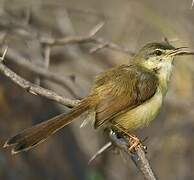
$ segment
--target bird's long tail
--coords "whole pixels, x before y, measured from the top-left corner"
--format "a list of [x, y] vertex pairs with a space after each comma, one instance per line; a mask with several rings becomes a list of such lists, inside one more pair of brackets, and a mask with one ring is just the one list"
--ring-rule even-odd
[[51, 135], [55, 133], [62, 128], [73, 121], [74, 119], [89, 109], [89, 105], [87, 102], [83, 101], [77, 106], [78, 107], [73, 108], [70, 112], [66, 114], [62, 114], [57, 116], [53, 118], [26, 129], [23, 131], [7, 140], [4, 146], [4, 147], [13, 146], [12, 153], [13, 154], [20, 153], [18, 152], [25, 151], [44, 141], [45, 140]]

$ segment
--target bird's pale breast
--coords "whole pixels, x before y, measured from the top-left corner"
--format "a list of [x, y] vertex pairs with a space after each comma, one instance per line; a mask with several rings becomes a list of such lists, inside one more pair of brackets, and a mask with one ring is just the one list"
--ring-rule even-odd
[[162, 102], [163, 96], [161, 91], [158, 87], [158, 89], [152, 98], [148, 100], [142, 104], [133, 109], [129, 110], [129, 111], [122, 114], [114, 118], [113, 121], [114, 122], [125, 129], [132, 130], [143, 127], [147, 126], [157, 115], [159, 112]]

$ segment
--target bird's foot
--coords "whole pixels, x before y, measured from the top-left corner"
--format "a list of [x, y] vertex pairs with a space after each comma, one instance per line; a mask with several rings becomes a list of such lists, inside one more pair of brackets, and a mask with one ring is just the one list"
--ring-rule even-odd
[[134, 151], [137, 147], [141, 147], [146, 153], [147, 147], [144, 145], [143, 144], [144, 140], [145, 141], [144, 139], [142, 143], [142, 141], [135, 135], [130, 133], [125, 129], [121, 128], [120, 126], [116, 125], [115, 127], [123, 134], [124, 134], [125, 137], [128, 138], [129, 142], [129, 146], [128, 151], [132, 153], [134, 152]]
[[128, 149], [129, 152], [133, 153], [134, 151], [137, 147], [141, 147], [146, 153], [147, 148], [144, 144], [143, 146], [143, 142], [136, 136], [132, 134], [128, 134], [130, 143], [130, 145]]

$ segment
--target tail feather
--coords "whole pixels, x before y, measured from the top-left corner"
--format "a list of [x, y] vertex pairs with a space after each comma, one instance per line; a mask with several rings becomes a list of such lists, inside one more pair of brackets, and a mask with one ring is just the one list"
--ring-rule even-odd
[[4, 143], [4, 147], [13, 146], [14, 146], [12, 150], [12, 154], [14, 154], [18, 153], [22, 151], [25, 151], [37, 145], [47, 139], [47, 137], [48, 137], [56, 132], [65, 126], [70, 123], [77, 117], [87, 110], [88, 110], [89, 106], [88, 103], [82, 102], [70, 112], [66, 114], [62, 114], [55, 117], [49, 120], [48, 120], [36, 125], [29, 128], [14, 136], [7, 140], [5, 144]]

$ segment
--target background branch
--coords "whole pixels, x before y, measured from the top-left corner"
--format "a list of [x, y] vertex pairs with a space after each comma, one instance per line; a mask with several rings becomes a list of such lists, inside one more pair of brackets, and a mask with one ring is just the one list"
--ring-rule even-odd
[[107, 48], [125, 53], [132, 56], [134, 55], [134, 52], [130, 51], [128, 48], [122, 47], [119, 45], [112, 42], [107, 41], [102, 38], [100, 38], [96, 37], [96, 35], [104, 25], [104, 22], [102, 22], [98, 24], [87, 34], [89, 35], [82, 36], [76, 35], [78, 36], [72, 36], [57, 38], [46, 38], [44, 37], [40, 38], [40, 42], [44, 45], [51, 46], [56, 46], [70, 44], [88, 43], [92, 43], [96, 44], [96, 47], [92, 48], [89, 53], [93, 53], [101, 49], [106, 48]]
[[79, 97], [78, 93], [79, 89], [77, 87], [72, 81], [70, 77], [66, 76], [63, 75], [58, 73], [49, 71], [48, 68], [41, 67], [40, 65], [33, 63], [28, 60], [22, 56], [16, 51], [10, 48], [9, 49], [9, 50], [6, 56], [7, 56], [8, 60], [9, 60], [15, 63], [31, 72], [36, 74], [44, 78], [45, 79], [50, 80], [53, 82], [58, 84], [62, 86], [75, 97]]
[[43, 88], [28, 81], [18, 75], [2, 63], [2, 60], [0, 64], [0, 69], [1, 73], [2, 73], [16, 84], [24, 89], [34, 95], [38, 95], [54, 101], [61, 104], [66, 106], [68, 107], [72, 107], [76, 106], [79, 102], [79, 100], [72, 100], [64, 97], [60, 95], [59, 95], [53, 91]]

